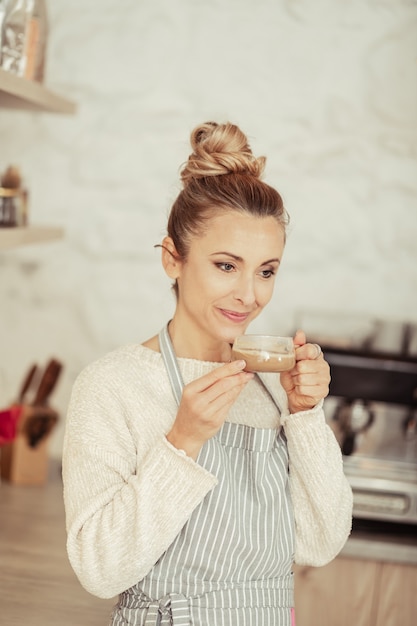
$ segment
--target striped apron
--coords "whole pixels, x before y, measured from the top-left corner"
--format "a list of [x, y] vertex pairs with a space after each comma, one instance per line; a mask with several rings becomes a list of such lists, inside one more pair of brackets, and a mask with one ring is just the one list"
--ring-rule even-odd
[[[294, 556], [294, 526], [289, 492], [287, 447], [282, 429], [258, 429], [226, 421], [219, 432], [202, 447], [197, 462], [218, 478], [218, 484], [194, 511], [181, 532], [144, 579], [121, 594], [112, 614], [110, 626], [291, 626], [293, 617], [293, 578], [291, 570]], [[181, 374], [166, 327], [159, 336], [161, 350], [176, 401], [180, 402], [183, 385]]]

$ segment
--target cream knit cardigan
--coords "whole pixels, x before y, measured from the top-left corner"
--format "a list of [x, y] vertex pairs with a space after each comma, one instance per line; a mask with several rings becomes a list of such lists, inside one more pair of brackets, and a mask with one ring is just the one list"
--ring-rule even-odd
[[[114, 351], [87, 367], [79, 376], [74, 385], [67, 418], [63, 456], [63, 472], [69, 559], [82, 585], [91, 593], [103, 598], [110, 598], [139, 582], [149, 571], [174, 540], [197, 506], [217, 483], [217, 478], [169, 443], [165, 436], [174, 420], [177, 410], [161, 354], [140, 345], [128, 345]], [[264, 386], [256, 377], [248, 383], [229, 412], [228, 420], [259, 428], [284, 428], [288, 446], [290, 487], [296, 526], [296, 563], [319, 566], [329, 562], [341, 550], [350, 532], [352, 513], [352, 492], [344, 475], [340, 448], [326, 422], [321, 406], [292, 415], [288, 414], [286, 396], [276, 374], [264, 374], [262, 378]], [[178, 360], [185, 384], [219, 366], [219, 364], [180, 358]], [[283, 409], [281, 417], [265, 386]]]

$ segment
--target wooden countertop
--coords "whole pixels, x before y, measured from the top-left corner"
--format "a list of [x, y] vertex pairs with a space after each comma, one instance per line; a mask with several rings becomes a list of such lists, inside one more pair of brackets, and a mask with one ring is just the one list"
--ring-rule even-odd
[[102, 626], [108, 623], [111, 609], [116, 600], [102, 600], [91, 595], [81, 587], [68, 561], [66, 551], [66, 537], [60, 468], [59, 464], [52, 463], [50, 469], [50, 480], [45, 486], [35, 487], [15, 486], [3, 481], [0, 485], [0, 551], [1, 557], [0, 580], [0, 602], [2, 619], [5, 624], [28, 624], [36, 626]]

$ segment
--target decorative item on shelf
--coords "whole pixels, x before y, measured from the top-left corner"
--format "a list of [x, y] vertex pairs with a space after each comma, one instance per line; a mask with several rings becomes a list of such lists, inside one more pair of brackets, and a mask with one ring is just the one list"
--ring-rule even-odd
[[0, 412], [0, 455], [1, 477], [11, 483], [18, 485], [41, 485], [46, 482], [48, 473], [48, 449], [49, 437], [59, 418], [57, 411], [49, 406], [48, 400], [58, 381], [63, 366], [57, 359], [51, 359], [42, 373], [36, 363], [31, 367], [25, 377], [16, 401], [11, 406]]
[[48, 27], [47, 12], [45, 0], [0, 0], [0, 23], [1, 31], [0, 42], [1, 46], [0, 55], [0, 65], [3, 69], [30, 80], [43, 82], [44, 76]]
[[27, 191], [22, 184], [22, 180], [19, 168], [10, 165], [1, 177], [0, 198], [0, 227], [8, 227], [27, 226], [28, 222], [28, 196]]

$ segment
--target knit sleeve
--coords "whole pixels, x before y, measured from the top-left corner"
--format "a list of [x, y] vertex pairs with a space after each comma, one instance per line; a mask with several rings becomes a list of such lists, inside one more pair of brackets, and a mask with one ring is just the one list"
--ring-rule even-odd
[[326, 422], [321, 404], [314, 409], [283, 417], [282, 421], [287, 439], [289, 458], [290, 487], [295, 519], [296, 536], [295, 561], [301, 565], [321, 566], [331, 561], [341, 550], [350, 534], [352, 521], [352, 491], [344, 474], [341, 450], [331, 429]]
[[138, 441], [125, 415], [126, 409], [112, 382], [90, 369], [81, 375], [74, 386], [67, 417], [63, 456], [64, 499], [66, 511], [68, 557], [74, 570], [85, 589], [96, 596], [110, 598], [134, 585], [144, 577], [177, 536], [193, 511], [217, 482], [216, 478], [168, 442], [159, 426], [158, 414], [145, 420], [142, 412], [150, 409], [137, 404], [133, 418], [140, 436]]

